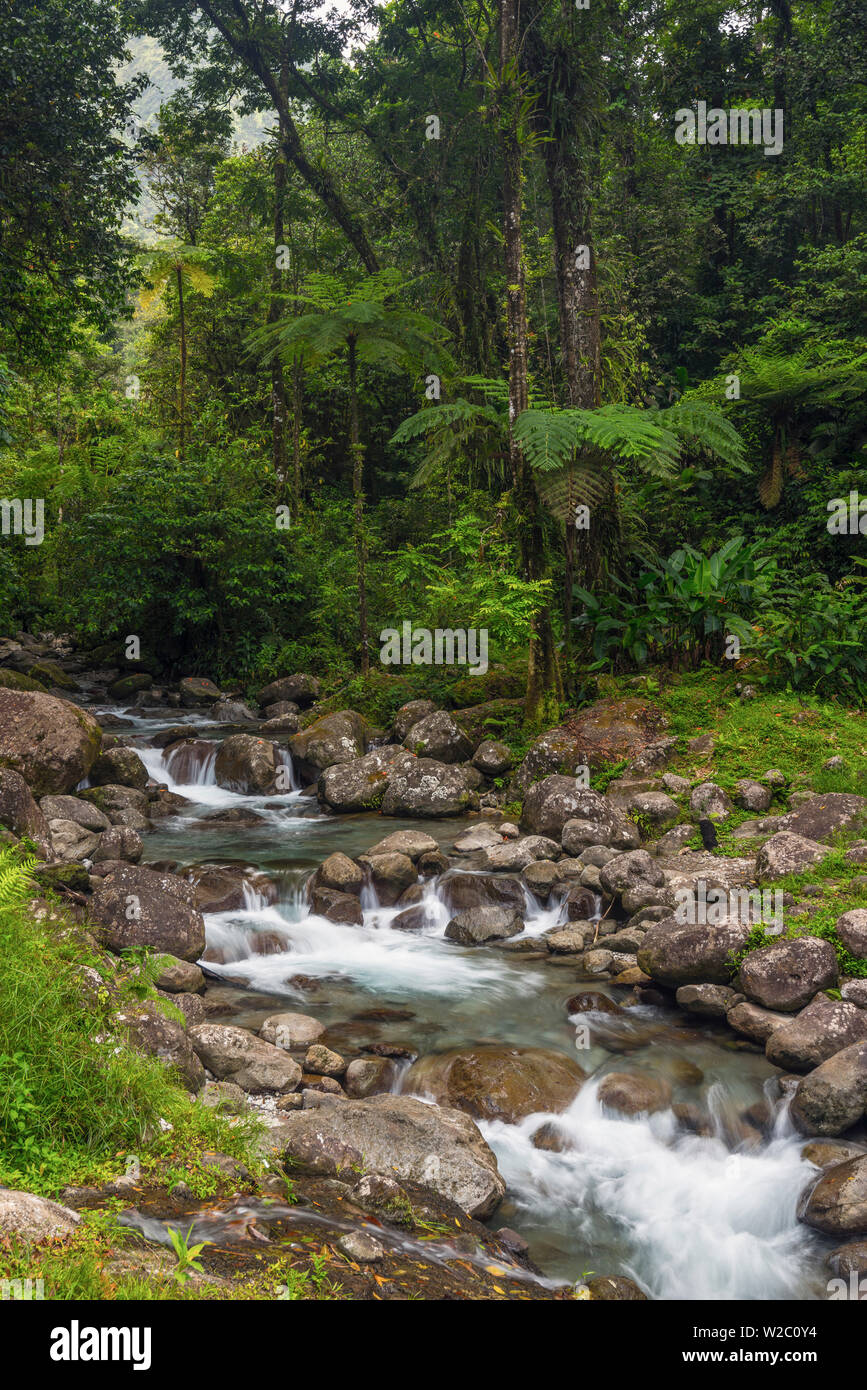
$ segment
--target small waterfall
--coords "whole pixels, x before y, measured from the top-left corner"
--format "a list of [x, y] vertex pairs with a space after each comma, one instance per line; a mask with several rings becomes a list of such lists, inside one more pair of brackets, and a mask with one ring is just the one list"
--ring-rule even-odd
[[214, 773], [217, 754], [217, 744], [204, 740], [191, 740], [172, 747], [164, 757], [164, 766], [169, 777], [176, 785], [193, 786], [202, 786], [215, 785], [216, 780]]

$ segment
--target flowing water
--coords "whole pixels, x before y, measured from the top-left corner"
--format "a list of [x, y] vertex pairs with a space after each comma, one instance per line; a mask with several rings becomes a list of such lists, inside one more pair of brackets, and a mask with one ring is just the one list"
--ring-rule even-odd
[[[152, 777], [191, 801], [180, 814], [160, 822], [146, 840], [146, 859], [175, 861], [179, 869], [204, 862], [243, 865], [251, 871], [243, 909], [206, 915], [208, 943], [223, 959], [207, 968], [226, 981], [227, 1021], [254, 1028], [281, 1007], [311, 1013], [327, 1024], [331, 1044], [400, 1043], [420, 1053], [487, 1042], [553, 1047], [572, 1054], [591, 1077], [568, 1111], [555, 1119], [568, 1144], [561, 1153], [535, 1147], [531, 1139], [544, 1117], [532, 1116], [517, 1124], [482, 1122], [480, 1127], [495, 1152], [509, 1191], [492, 1224], [516, 1227], [529, 1242], [531, 1254], [547, 1277], [574, 1280], [588, 1272], [631, 1275], [654, 1297], [669, 1299], [807, 1299], [825, 1296], [827, 1242], [796, 1221], [797, 1198], [818, 1170], [800, 1156], [804, 1141], [793, 1132], [772, 1080], [774, 1070], [761, 1055], [725, 1048], [725, 1032], [697, 1031], [683, 1015], [643, 1005], [621, 1014], [568, 1019], [564, 1001], [579, 989], [607, 989], [606, 985], [576, 983], [574, 971], [485, 947], [466, 951], [443, 938], [449, 916], [435, 879], [424, 885], [427, 925], [418, 933], [392, 929], [397, 908], [385, 908], [365, 889], [362, 926], [341, 926], [309, 913], [302, 888], [308, 873], [335, 849], [356, 856], [396, 829], [424, 829], [448, 849], [466, 821], [404, 821], [372, 815], [322, 816], [315, 798], [297, 788], [272, 796], [240, 796], [215, 784], [213, 730], [201, 739], [202, 718], [170, 719], [134, 718], [118, 733], [132, 733]], [[677, 1101], [698, 1105], [711, 1117], [713, 1133], [688, 1133], [671, 1112], [630, 1119], [603, 1112], [596, 1095], [599, 1079], [611, 1070], [648, 1071], [668, 1078]], [[148, 743], [148, 732], [181, 722], [199, 742], [184, 756], [168, 756]], [[536, 936], [557, 921], [559, 908], [547, 909], [527, 893], [526, 934]], [[770, 1139], [744, 1125], [742, 1111], [764, 1099], [776, 1115]], [[395, 1010], [394, 1019], [361, 1022], [356, 1016], [374, 1008]], [[576, 1052], [576, 1025], [589, 1021], [591, 1045]], [[218, 818], [227, 811], [247, 818], [233, 823]]]

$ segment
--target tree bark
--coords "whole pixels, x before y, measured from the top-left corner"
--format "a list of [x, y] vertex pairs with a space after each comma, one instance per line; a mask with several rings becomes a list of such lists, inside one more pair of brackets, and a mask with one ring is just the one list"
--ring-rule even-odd
[[366, 678], [369, 672], [369, 646], [366, 577], [367, 546], [364, 522], [363, 465], [363, 447], [360, 442], [357, 384], [357, 359], [355, 338], [350, 336], [348, 340], [348, 356], [350, 403], [350, 448], [353, 472], [354, 526], [356, 554], [359, 615], [360, 660], [362, 676]]
[[[519, 46], [519, 0], [500, 0], [499, 102], [503, 172], [504, 236], [507, 290], [507, 335], [509, 350], [509, 454], [519, 526], [521, 571], [528, 581], [542, 579], [546, 569], [544, 529], [535, 485], [514, 431], [517, 420], [528, 405], [528, 363], [526, 303], [522, 235], [522, 154], [518, 117], [522, 94], [518, 68]], [[531, 628], [524, 721], [532, 727], [557, 720], [562, 689], [553, 636], [550, 609], [547, 603], [539, 608]]]
[[183, 275], [181, 263], [177, 263], [175, 269], [179, 303], [180, 368], [179, 387], [179, 458], [183, 460], [185, 449], [186, 399], [186, 385], [187, 351], [185, 324], [185, 312], [183, 288]]

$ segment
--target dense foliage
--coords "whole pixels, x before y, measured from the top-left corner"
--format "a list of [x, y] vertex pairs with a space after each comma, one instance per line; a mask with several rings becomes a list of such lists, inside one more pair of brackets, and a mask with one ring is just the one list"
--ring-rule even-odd
[[[0, 38], [0, 497], [45, 500], [45, 541], [0, 535], [0, 629], [71, 628], [96, 645], [134, 632], [161, 669], [249, 679], [309, 665], [335, 681], [378, 666], [378, 632], [401, 624], [488, 627], [492, 662], [513, 666], [526, 655], [556, 699], [580, 697], [589, 674], [739, 661], [753, 681], [860, 702], [867, 693], [866, 509], [858, 511], [867, 447], [867, 63], [859, 1], [598, 0], [586, 11], [560, 0], [514, 4], [354, 0], [341, 16], [267, 0], [1, 0]], [[697, 104], [783, 113], [783, 149], [677, 142], [675, 113]], [[855, 527], [828, 524], [853, 493]]]

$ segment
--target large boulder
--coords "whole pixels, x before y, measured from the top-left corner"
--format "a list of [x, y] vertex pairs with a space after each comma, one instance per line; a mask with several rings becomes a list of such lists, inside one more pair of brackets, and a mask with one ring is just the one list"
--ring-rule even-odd
[[405, 855], [416, 863], [425, 853], [436, 853], [438, 849], [437, 841], [430, 835], [425, 832], [410, 830], [392, 832], [372, 847], [367, 852], [370, 857], [383, 854], [396, 853]]
[[393, 734], [396, 741], [403, 743], [412, 727], [437, 711], [437, 705], [432, 701], [426, 699], [412, 700], [399, 708], [394, 717], [393, 726]]
[[66, 1238], [74, 1232], [82, 1219], [78, 1212], [45, 1198], [20, 1190], [0, 1187], [0, 1237], [5, 1242], [11, 1240], [24, 1245], [33, 1245], [48, 1241]]
[[289, 739], [289, 748], [302, 776], [308, 781], [316, 781], [322, 772], [336, 764], [350, 763], [365, 753], [371, 731], [365, 718], [354, 710], [344, 710], [325, 715]]
[[778, 941], [748, 954], [740, 967], [740, 987], [749, 998], [768, 1009], [786, 1012], [794, 1012], [804, 1008], [818, 992], [836, 986], [838, 982], [838, 968], [834, 948], [829, 942], [815, 937], [806, 936], [790, 940]]
[[269, 1016], [264, 1020], [259, 1031], [263, 1040], [275, 1046], [289, 1051], [305, 1049], [317, 1041], [326, 1032], [325, 1025], [312, 1016], [291, 1012], [285, 1012]]
[[301, 708], [309, 707], [320, 695], [320, 683], [315, 677], [302, 673], [295, 674], [277, 679], [260, 690], [256, 697], [260, 706], [267, 707], [276, 703], [289, 702]]
[[92, 786], [109, 785], [121, 785], [143, 790], [147, 785], [149, 775], [145, 765], [136, 751], [128, 747], [118, 746], [107, 750], [100, 755], [94, 763], [90, 771], [89, 778]]
[[[636, 759], [657, 741], [666, 724], [665, 718], [660, 709], [647, 701], [635, 698], [621, 699], [604, 699], [577, 712], [557, 730], [550, 731], [552, 748], [561, 750], [571, 764], [555, 770], [574, 772], [575, 767], [582, 764], [595, 771], [608, 764]], [[554, 768], [539, 768], [537, 775]]]
[[387, 1173], [400, 1180], [423, 1186], [454, 1202], [471, 1216], [481, 1219], [491, 1215], [505, 1193], [505, 1184], [497, 1169], [496, 1159], [471, 1118], [460, 1111], [434, 1106], [405, 1095], [380, 1095], [360, 1100], [325, 1097], [326, 1104], [287, 1114], [281, 1133], [285, 1134], [284, 1160], [291, 1166], [297, 1164], [320, 1173], [335, 1174], [348, 1169]]
[[867, 1012], [849, 1001], [832, 999], [821, 993], [796, 1016], [773, 1031], [766, 1045], [766, 1055], [770, 1061], [784, 1070], [802, 1073], [818, 1066], [836, 1053], [867, 1037]]
[[829, 843], [840, 830], [853, 831], [867, 825], [867, 797], [846, 793], [826, 793], [813, 796], [796, 810], [782, 817], [778, 828], [813, 841]]
[[379, 747], [358, 758], [337, 763], [326, 769], [318, 779], [317, 794], [321, 803], [338, 812], [347, 813], [374, 810], [379, 807], [385, 795], [389, 779], [397, 766], [411, 764], [411, 756], [397, 744]]
[[466, 810], [470, 797], [465, 775], [461, 768], [426, 758], [413, 758], [410, 763], [399, 762], [393, 770], [380, 807], [382, 815], [433, 818], [460, 815]]
[[434, 759], [444, 763], [453, 763], [465, 761], [471, 757], [473, 750], [469, 740], [448, 712], [441, 710], [430, 714], [413, 725], [403, 741], [406, 748], [419, 756]]
[[731, 916], [714, 925], [681, 925], [671, 916], [650, 925], [637, 955], [639, 968], [658, 982], [672, 987], [693, 983], [729, 984], [732, 976], [732, 953], [744, 948], [750, 928]]
[[104, 942], [115, 952], [143, 947], [170, 954], [184, 960], [198, 960], [205, 948], [204, 920], [194, 906], [192, 885], [171, 875], [141, 866], [118, 864], [102, 879], [90, 899], [89, 914]]
[[499, 740], [491, 739], [485, 739], [476, 749], [472, 759], [473, 765], [488, 778], [495, 778], [501, 776], [512, 766], [513, 759], [511, 751], [507, 744]]
[[154, 1000], [145, 1000], [132, 1007], [126, 1007], [114, 1015], [114, 1021], [135, 1048], [157, 1058], [177, 1073], [188, 1090], [197, 1093], [205, 1083], [205, 1071], [192, 1046], [184, 1026], [179, 1022], [166, 1016]]
[[424, 1057], [414, 1063], [405, 1077], [405, 1088], [471, 1114], [474, 1118], [514, 1123], [531, 1114], [561, 1112], [567, 1109], [578, 1093], [585, 1079], [585, 1072], [572, 1057], [552, 1049], [527, 1047], [486, 1046], [454, 1050]]
[[0, 688], [0, 765], [20, 773], [36, 797], [72, 791], [89, 773], [100, 752], [103, 731], [91, 716], [68, 701], [51, 695]]
[[440, 896], [448, 908], [456, 915], [467, 910], [486, 906], [509, 907], [522, 914], [524, 910], [526, 901], [524, 889], [518, 880], [504, 875], [457, 873], [442, 878], [439, 885]]
[[583, 786], [576, 778], [552, 774], [529, 788], [524, 801], [520, 828], [528, 833], [561, 838], [568, 822], [578, 821], [586, 823], [584, 828], [570, 827], [569, 843], [563, 846], [569, 854], [579, 853], [585, 845], [604, 844], [623, 849], [636, 847], [639, 842], [638, 828], [628, 820], [599, 793]]
[[732, 808], [732, 804], [725, 791], [716, 784], [711, 782], [706, 782], [695, 787], [691, 793], [689, 803], [691, 812], [697, 817], [715, 820], [722, 820], [728, 817]]
[[144, 847], [142, 839], [136, 830], [126, 826], [112, 826], [100, 834], [97, 845], [91, 856], [95, 864], [106, 861], [126, 861], [132, 863], [138, 863], [142, 857]]
[[230, 1080], [246, 1091], [253, 1093], [273, 1092], [284, 1093], [296, 1090], [301, 1079], [303, 1069], [285, 1051], [242, 1028], [206, 1022], [189, 1029], [191, 1043], [201, 1062], [220, 1080]]
[[664, 873], [656, 860], [643, 850], [635, 850], [615, 856], [600, 868], [600, 881], [605, 891], [611, 895], [620, 897], [643, 886], [654, 888], [663, 886], [666, 881]]
[[836, 922], [836, 930], [847, 950], [855, 957], [867, 958], [867, 909], [855, 909], [841, 915]]
[[756, 876], [759, 882], [771, 881], [792, 874], [798, 874], [822, 860], [829, 851], [823, 846], [811, 839], [786, 831], [779, 831], [770, 837], [761, 847], [756, 858]]
[[197, 677], [186, 677], [180, 681], [179, 688], [182, 705], [190, 708], [202, 705], [210, 705], [222, 698], [222, 693], [216, 685], [207, 678]]
[[398, 900], [405, 889], [416, 882], [417, 872], [409, 856], [396, 852], [382, 854], [361, 856], [359, 861], [366, 869], [369, 874], [371, 883], [381, 906], [393, 906]]
[[843, 1236], [867, 1233], [867, 1155], [834, 1166], [825, 1171], [816, 1184], [803, 1198], [799, 1211], [799, 1217], [805, 1224], [828, 1235]]
[[62, 819], [51, 819], [48, 823], [50, 832], [52, 853], [56, 859], [66, 862], [78, 861], [92, 858], [98, 846], [99, 838], [97, 834], [86, 829], [78, 823]]
[[146, 793], [137, 789], [115, 785], [110, 785], [83, 790], [80, 794], [80, 799], [98, 808], [113, 825], [126, 825], [138, 830], [147, 828], [150, 803]]
[[805, 1076], [799, 1084], [791, 1103], [790, 1114], [795, 1125], [802, 1133], [814, 1135], [839, 1135], [855, 1125], [867, 1113], [867, 1041], [860, 1041], [838, 1051]]
[[587, 767], [587, 760], [583, 745], [576, 735], [562, 728], [555, 728], [540, 735], [535, 739], [512, 779], [512, 790], [516, 796], [525, 795], [533, 784], [550, 775], [562, 775], [573, 779], [582, 767]]
[[0, 825], [19, 837], [27, 836], [36, 846], [41, 858], [49, 858], [52, 852], [51, 834], [46, 814], [36, 802], [24, 778], [10, 768], [0, 767]]
[[560, 855], [560, 847], [557, 842], [543, 836], [526, 836], [503, 843], [487, 846], [481, 851], [480, 866], [485, 869], [516, 871], [522, 870], [535, 861], [557, 859]]
[[217, 784], [225, 789], [243, 794], [268, 794], [277, 790], [277, 751], [273, 743], [250, 734], [237, 734], [231, 736], [219, 745], [215, 762], [214, 773]]
[[364, 882], [364, 873], [360, 866], [346, 855], [339, 851], [331, 854], [319, 867], [315, 876], [323, 886], [340, 892], [360, 894]]
[[449, 921], [444, 932], [446, 938], [468, 946], [483, 944], [488, 941], [508, 938], [518, 934], [525, 928], [523, 919], [516, 909], [492, 906], [466, 910], [458, 914]]
[[768, 1010], [742, 999], [727, 1011], [726, 1021], [733, 1030], [764, 1047], [774, 1030], [791, 1021], [791, 1015]]
[[623, 1114], [632, 1115], [643, 1113], [650, 1114], [667, 1109], [672, 1103], [672, 1088], [666, 1080], [645, 1073], [611, 1072], [602, 1079], [598, 1091], [598, 1099], [603, 1106]]
[[48, 820], [59, 819], [73, 821], [93, 832], [98, 833], [108, 828], [111, 823], [108, 816], [96, 806], [81, 798], [68, 795], [44, 797], [40, 802], [40, 809]]

